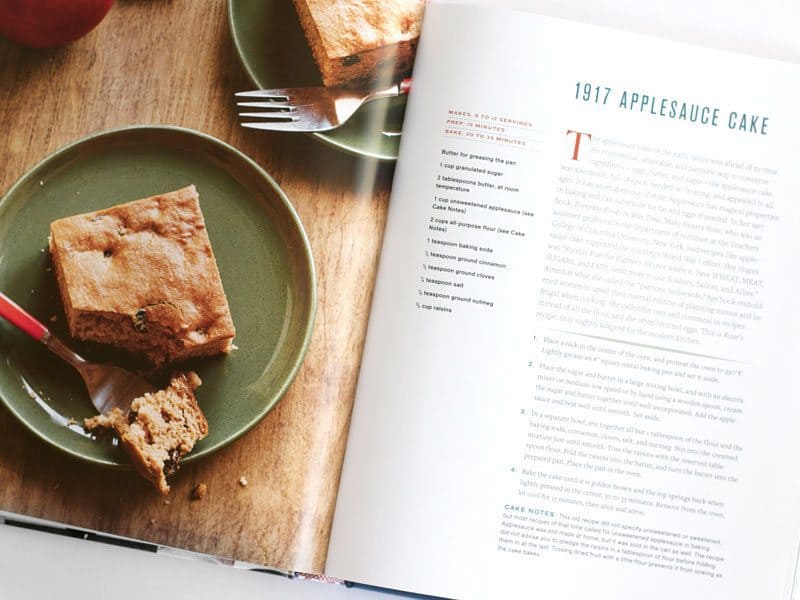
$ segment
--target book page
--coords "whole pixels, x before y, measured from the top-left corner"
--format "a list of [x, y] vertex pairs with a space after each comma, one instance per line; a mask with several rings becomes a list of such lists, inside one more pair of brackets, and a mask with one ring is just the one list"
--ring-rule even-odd
[[800, 71], [796, 67], [518, 13], [432, 4], [426, 14], [386, 231], [326, 569], [332, 576], [415, 592], [462, 598], [513, 597], [620, 599], [789, 599], [798, 549], [797, 408], [793, 365], [797, 350], [797, 209]]

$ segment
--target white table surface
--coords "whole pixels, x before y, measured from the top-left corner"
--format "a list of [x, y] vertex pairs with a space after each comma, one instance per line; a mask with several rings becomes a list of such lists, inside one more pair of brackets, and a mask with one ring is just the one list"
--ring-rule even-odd
[[[83, 600], [96, 594], [111, 594], [118, 600], [171, 597], [198, 600], [226, 598], [357, 600], [389, 596], [373, 592], [308, 581], [291, 580], [277, 576], [247, 571], [196, 560], [188, 560], [4, 525], [0, 525], [0, 597], [18, 600], [49, 598], [64, 600]], [[800, 20], [800, 2], [795, 0], [671, 0], [656, 3], [636, 0], [464, 0], [474, 4], [489, 4], [529, 10], [542, 14], [655, 36], [693, 44], [791, 62], [800, 64], [800, 36], [796, 33]], [[88, 576], [100, 583], [86, 584]]]

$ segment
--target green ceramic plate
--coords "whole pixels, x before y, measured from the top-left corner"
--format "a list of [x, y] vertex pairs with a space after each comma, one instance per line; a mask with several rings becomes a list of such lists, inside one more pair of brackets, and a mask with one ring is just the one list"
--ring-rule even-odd
[[[232, 36], [241, 61], [256, 89], [323, 85], [291, 0], [228, 0], [228, 13]], [[406, 102], [404, 97], [385, 100], [377, 100], [365, 105], [344, 125], [329, 132], [314, 134], [317, 138], [338, 148], [359, 155], [385, 160], [397, 160], [400, 137], [383, 135], [383, 131], [396, 132], [401, 129]]]
[[[253, 161], [229, 145], [203, 134], [181, 128], [140, 126], [108, 131], [85, 138], [57, 151], [22, 177], [0, 202], [0, 289], [68, 341], [64, 316], [46, 249], [50, 221], [195, 184], [237, 330], [236, 349], [228, 356], [197, 360], [190, 364], [204, 381], [196, 396], [209, 421], [209, 434], [186, 459], [190, 461], [224, 446], [251, 428], [278, 402], [299, 369], [309, 342], [315, 313], [315, 276], [309, 244], [294, 209], [274, 181]], [[66, 421], [71, 417], [79, 423], [94, 412], [78, 374], [40, 345], [0, 319], [0, 397], [8, 409], [38, 437], [77, 457], [108, 466], [128, 465], [121, 451], [108, 440], [91, 439], [79, 426]], [[96, 360], [127, 364], [103, 349], [70, 341], [75, 348]]]

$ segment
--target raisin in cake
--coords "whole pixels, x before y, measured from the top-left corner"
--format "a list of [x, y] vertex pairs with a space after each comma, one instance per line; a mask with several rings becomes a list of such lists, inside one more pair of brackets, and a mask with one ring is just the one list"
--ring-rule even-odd
[[84, 428], [89, 431], [113, 430], [119, 438], [121, 447], [126, 451], [137, 471], [152, 483], [163, 495], [170, 491], [166, 478], [176, 471], [182, 458], [192, 450], [196, 442], [204, 438], [208, 432], [208, 424], [194, 396], [194, 390], [202, 383], [194, 372], [176, 374], [166, 389], [134, 399], [128, 412], [116, 408], [104, 415], [100, 415], [84, 420]]
[[77, 338], [111, 345], [144, 357], [157, 366], [189, 358], [229, 352], [235, 331], [194, 185], [179, 190], [131, 202], [103, 210], [58, 220], [51, 224], [50, 250], [71, 336]]
[[421, 0], [294, 0], [299, 19], [325, 85], [335, 85], [355, 79], [395, 79], [400, 75], [410, 72], [414, 59], [424, 4]]

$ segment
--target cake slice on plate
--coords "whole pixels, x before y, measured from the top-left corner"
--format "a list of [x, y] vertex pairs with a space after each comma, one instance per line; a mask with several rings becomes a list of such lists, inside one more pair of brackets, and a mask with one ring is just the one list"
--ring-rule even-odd
[[421, 0], [294, 0], [299, 19], [315, 60], [319, 68], [325, 85], [337, 85], [348, 81], [368, 78], [392, 80], [410, 72], [414, 59], [424, 5]]
[[144, 357], [156, 366], [193, 357], [229, 353], [235, 330], [195, 188], [190, 186], [173, 192], [158, 195], [97, 211], [58, 220], [52, 223], [49, 247], [70, 332], [73, 337], [111, 345]]

